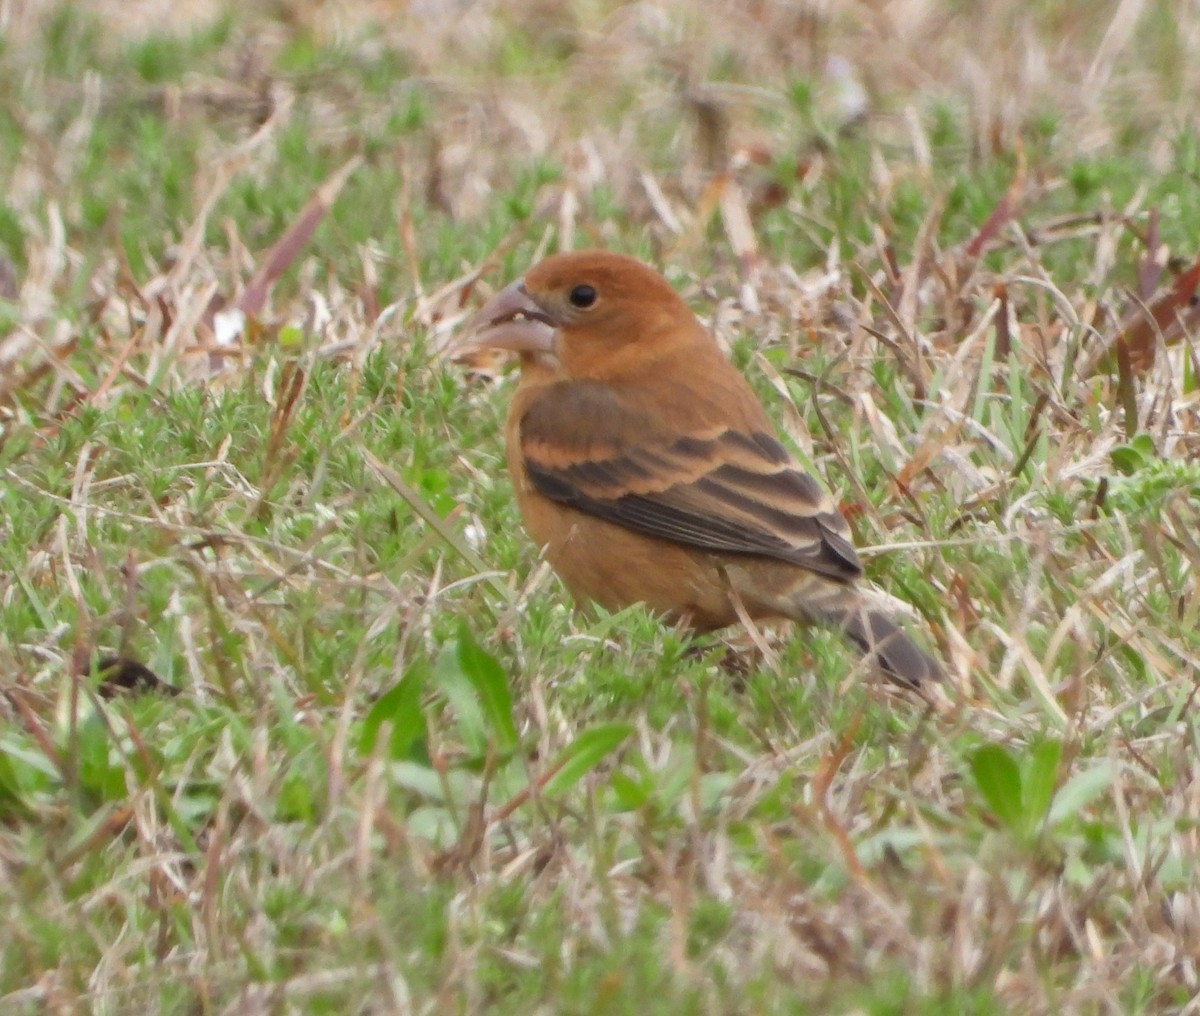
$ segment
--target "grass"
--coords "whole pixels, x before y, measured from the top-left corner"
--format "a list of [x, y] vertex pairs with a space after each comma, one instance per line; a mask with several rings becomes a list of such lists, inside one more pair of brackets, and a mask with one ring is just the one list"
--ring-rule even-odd
[[[991, 3], [980, 13], [949, 2], [807, 14], [795, 5], [546, 5], [532, 1], [447, 15], [439, 3], [315, 13], [282, 4], [270, 19], [195, 3], [148, 30], [108, 3], [9, 13], [0, 30], [0, 935], [0, 1010], [7, 1012], [1193, 1012], [1200, 984], [1196, 687], [1200, 666], [1195, 270], [1200, 218], [1193, 34], [1184, 6]], [[728, 346], [787, 436], [848, 511], [873, 581], [906, 603], [952, 675], [932, 704], [876, 685], [830, 632], [771, 631], [772, 662], [751, 654], [735, 633], [696, 646], [637, 607], [608, 617], [574, 611], [520, 530], [502, 460], [507, 379], [452, 362], [454, 332], [481, 297], [549, 249], [606, 245], [656, 261]], [[135, 659], [176, 691], [113, 692], [101, 658]]]

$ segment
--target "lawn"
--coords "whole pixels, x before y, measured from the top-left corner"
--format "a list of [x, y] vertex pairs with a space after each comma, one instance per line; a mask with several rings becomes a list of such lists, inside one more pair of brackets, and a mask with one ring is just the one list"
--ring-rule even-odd
[[[1200, 303], [1200, 22], [1189, 0], [791, 2], [383, 0], [317, 4], [0, 3], [0, 1013], [1200, 1013]], [[637, 607], [612, 615], [576, 610], [521, 528], [504, 464], [502, 424], [513, 381], [505, 362], [457, 356], [460, 328], [481, 301], [547, 252], [589, 245], [630, 252], [660, 267], [751, 380], [786, 441], [827, 485], [852, 523], [870, 578], [947, 668], [946, 685], [921, 695], [886, 687], [829, 631], [769, 629], [764, 652], [736, 630], [696, 641]]]

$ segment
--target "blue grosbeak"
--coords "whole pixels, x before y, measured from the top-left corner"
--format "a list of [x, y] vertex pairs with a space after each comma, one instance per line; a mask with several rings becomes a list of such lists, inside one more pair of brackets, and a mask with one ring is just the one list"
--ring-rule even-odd
[[473, 346], [514, 351], [521, 357], [522, 375], [506, 420], [507, 459], [525, 526], [574, 597], [614, 610], [636, 603], [698, 630], [712, 630], [743, 620], [782, 618], [838, 626], [890, 679], [910, 687], [940, 676], [938, 665], [885, 615], [865, 601], [858, 586], [863, 573], [846, 520], [820, 486], [777, 439], [758, 397], [663, 276], [633, 258], [602, 251], [581, 251], [547, 257], [485, 304], [469, 326]]

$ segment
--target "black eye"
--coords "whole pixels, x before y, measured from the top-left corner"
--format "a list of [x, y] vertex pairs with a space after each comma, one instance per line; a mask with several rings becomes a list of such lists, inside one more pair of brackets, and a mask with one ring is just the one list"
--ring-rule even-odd
[[595, 302], [597, 298], [596, 290], [592, 286], [585, 284], [581, 284], [574, 287], [569, 294], [570, 303], [575, 307], [583, 309], [591, 307]]

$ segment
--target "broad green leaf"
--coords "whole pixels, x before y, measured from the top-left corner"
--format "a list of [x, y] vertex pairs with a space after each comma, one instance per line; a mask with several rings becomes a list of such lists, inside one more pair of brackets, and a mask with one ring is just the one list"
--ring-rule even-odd
[[1068, 780], [1059, 790], [1049, 811], [1048, 824], [1054, 825], [1076, 815], [1106, 792], [1112, 783], [1115, 773], [1115, 766], [1110, 760], [1104, 760]]
[[1148, 434], [1142, 433], [1136, 435], [1126, 444], [1117, 446], [1111, 449], [1110, 458], [1118, 470], [1126, 475], [1131, 475], [1147, 467], [1157, 458], [1153, 440]]
[[1142, 457], [1136, 450], [1126, 444], [1111, 449], [1110, 458], [1116, 469], [1124, 475], [1133, 475], [1144, 465]]
[[80, 785], [90, 794], [102, 801], [114, 801], [126, 799], [127, 791], [124, 767], [115, 758], [108, 729], [96, 717], [89, 717], [78, 726], [78, 770]]
[[25, 807], [21, 787], [21, 781], [14, 763], [4, 751], [0, 748], [0, 816], [23, 811]]
[[609, 782], [610, 788], [619, 807], [624, 810], [633, 811], [643, 806], [650, 797], [650, 790], [645, 781], [632, 778], [626, 772], [616, 771], [611, 774]]
[[437, 688], [443, 692], [453, 712], [459, 734], [465, 747], [478, 759], [487, 754], [489, 741], [488, 724], [479, 695], [473, 683], [465, 673], [459, 659], [458, 645], [452, 642], [446, 645], [439, 654], [433, 666], [432, 679]]
[[623, 723], [613, 723], [593, 727], [583, 732], [556, 757], [555, 765], [560, 767], [546, 783], [543, 791], [548, 794], [559, 794], [570, 788], [620, 745], [633, 732], [633, 726]]
[[1027, 824], [1025, 831], [1030, 834], [1035, 833], [1047, 815], [1054, 793], [1061, 754], [1061, 743], [1055, 740], [1046, 739], [1035, 744], [1024, 767], [1022, 786], [1022, 798], [1024, 818]]
[[53, 762], [41, 751], [15, 739], [5, 739], [0, 744], [0, 753], [9, 756], [14, 764], [19, 763], [19, 768], [37, 774], [39, 778], [38, 783], [59, 779], [61, 775]]
[[1150, 435], [1146, 433], [1139, 433], [1134, 436], [1129, 444], [1146, 459], [1152, 459], [1156, 457], [1154, 442]]
[[1022, 828], [1022, 809], [1021, 776], [1018, 766], [1007, 751], [998, 745], [986, 745], [975, 751], [970, 763], [973, 776], [979, 790], [989, 807], [1000, 821], [1011, 830], [1018, 831]]
[[457, 659], [463, 673], [471, 683], [479, 697], [483, 712], [495, 740], [496, 747], [503, 752], [510, 752], [518, 744], [518, 735], [512, 712], [512, 702], [506, 674], [497, 660], [477, 643], [465, 622], [460, 626], [457, 644]]
[[391, 724], [388, 755], [393, 759], [409, 758], [414, 745], [425, 735], [425, 719], [421, 706], [421, 695], [428, 676], [428, 665], [422, 660], [409, 668], [399, 681], [373, 704], [363, 721], [359, 744], [361, 754], [368, 755], [374, 751], [381, 726], [386, 722]]

